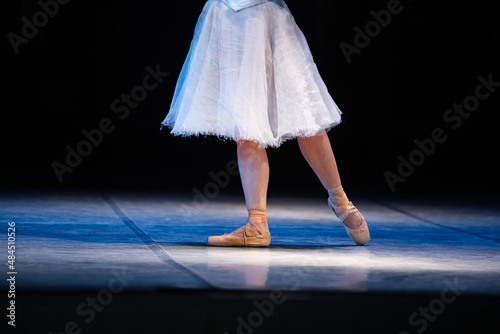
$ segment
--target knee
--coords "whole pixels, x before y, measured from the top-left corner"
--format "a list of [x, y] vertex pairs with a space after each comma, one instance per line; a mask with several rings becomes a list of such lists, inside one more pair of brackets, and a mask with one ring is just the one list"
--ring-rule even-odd
[[259, 147], [259, 143], [255, 141], [251, 140], [238, 140], [237, 143], [237, 147], [240, 152], [253, 152], [260, 149]]
[[319, 132], [312, 136], [308, 137], [298, 137], [297, 139], [299, 143], [304, 143], [311, 142], [324, 139], [327, 138], [327, 135], [325, 130], [320, 130]]

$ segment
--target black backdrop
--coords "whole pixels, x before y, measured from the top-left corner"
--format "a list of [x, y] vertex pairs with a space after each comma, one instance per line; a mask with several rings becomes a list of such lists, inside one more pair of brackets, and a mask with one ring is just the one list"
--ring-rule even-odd
[[[22, 36], [23, 16], [33, 23], [33, 15], [43, 9], [38, 1], [4, 1], [1, 5], [2, 29], [2, 184], [9, 189], [23, 186], [79, 189], [88, 186], [156, 187], [165, 191], [198, 187], [210, 180], [210, 172], [223, 171], [227, 163], [236, 157], [234, 143], [208, 138], [187, 139], [163, 135], [158, 128], [168, 110], [178, 76], [189, 47], [196, 22], [205, 0], [177, 1], [72, 1], [59, 5], [58, 11], [43, 24], [43, 15], [38, 17], [41, 26], [35, 35], [18, 45], [18, 54], [9, 39], [9, 32]], [[401, 0], [402, 13], [392, 15], [391, 22], [379, 32], [373, 30], [371, 42], [347, 61], [340, 47], [342, 42], [354, 45], [355, 27], [363, 28], [375, 18], [370, 12], [385, 9], [391, 1], [288, 0], [287, 4], [307, 39], [320, 72], [333, 97], [343, 112], [343, 123], [329, 132], [345, 186], [388, 194], [392, 193], [384, 175], [388, 171], [398, 174], [399, 156], [420, 158], [415, 141], [430, 138], [434, 128], [446, 130], [447, 140], [436, 145], [435, 151], [402, 182], [395, 185], [394, 194], [422, 191], [433, 193], [448, 192], [494, 194], [499, 169], [498, 116], [500, 101], [500, 87], [460, 124], [445, 122], [443, 116], [448, 108], [474, 94], [480, 76], [500, 82], [499, 3], [494, 0], [468, 1], [447, 1]], [[268, 149], [271, 167], [270, 192], [318, 192], [322, 187], [301, 156], [296, 141], [288, 141], [280, 149]], [[53, 169], [54, 160], [64, 164], [68, 146], [75, 148], [85, 137], [81, 131], [96, 129], [104, 118], [109, 118], [115, 128], [69, 172], [63, 173], [61, 183]], [[111, 103], [123, 93], [128, 94], [145, 78], [147, 65], [170, 73], [159, 86], [147, 93], [147, 97], [122, 120], [111, 109]], [[226, 191], [240, 190], [240, 182], [231, 182]]]

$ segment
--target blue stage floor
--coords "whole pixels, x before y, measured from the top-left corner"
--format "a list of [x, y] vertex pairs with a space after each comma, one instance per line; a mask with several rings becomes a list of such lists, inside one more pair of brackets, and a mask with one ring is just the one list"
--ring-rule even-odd
[[[281, 198], [270, 199], [268, 211], [272, 242], [268, 249], [206, 247], [207, 236], [227, 233], [245, 224], [246, 210], [240, 198], [219, 198], [205, 202], [194, 202], [192, 198], [169, 195], [132, 195], [88, 193], [79, 195], [22, 195], [1, 197], [0, 217], [3, 222], [16, 221], [18, 288], [23, 289], [54, 289], [97, 288], [107, 285], [115, 270], [122, 270], [134, 276], [128, 287], [134, 289], [179, 288], [257, 289], [353, 291], [427, 292], [438, 293], [451, 281], [457, 280], [467, 293], [500, 294], [500, 208], [450, 207], [437, 205], [401, 204], [360, 200], [355, 202], [369, 223], [372, 239], [366, 246], [355, 246], [324, 201], [315, 199]], [[7, 240], [3, 238], [1, 247], [5, 249]]]
[[[228, 233], [246, 222], [246, 210], [241, 197], [220, 196], [204, 201], [189, 195], [146, 193], [90, 192], [65, 194], [43, 193], [3, 194], [0, 199], [0, 217], [6, 233], [9, 220], [16, 222], [16, 290], [37, 293], [45, 291], [67, 293], [108, 289], [112, 286], [121, 286], [120, 292], [149, 293], [165, 290], [191, 291], [254, 292], [298, 293], [305, 296], [321, 293], [362, 296], [368, 294], [399, 296], [420, 295], [444, 301], [445, 306], [465, 296], [486, 296], [497, 300], [500, 296], [500, 208], [495, 206], [453, 205], [435, 202], [431, 205], [416, 201], [399, 201], [363, 199], [352, 199], [369, 223], [372, 240], [364, 247], [355, 246], [326, 204], [326, 199], [289, 197], [269, 199], [268, 213], [272, 242], [269, 248], [223, 248], [206, 246], [208, 235]], [[0, 247], [6, 249], [7, 239], [4, 232]]]

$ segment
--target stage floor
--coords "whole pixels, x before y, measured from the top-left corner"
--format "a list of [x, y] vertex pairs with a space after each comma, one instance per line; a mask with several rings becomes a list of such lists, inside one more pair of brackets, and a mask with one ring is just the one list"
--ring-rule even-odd
[[[246, 209], [240, 198], [224, 197], [203, 201], [198, 197], [167, 195], [128, 195], [108, 193], [87, 193], [66, 195], [4, 195], [1, 199], [1, 222], [16, 221], [18, 288], [41, 289], [105, 288], [116, 271], [124, 272], [130, 277], [128, 289], [180, 288], [255, 289], [354, 291], [428, 292], [437, 293], [456, 280], [465, 293], [500, 294], [500, 208], [455, 207], [439, 205], [429, 206], [412, 203], [394, 203], [382, 201], [356, 200], [355, 204], [365, 216], [370, 228], [372, 240], [365, 246], [355, 246], [323, 199], [270, 198], [268, 211], [272, 242], [269, 248], [227, 248], [206, 246], [207, 236], [228, 233], [246, 222]], [[6, 237], [0, 241], [5, 247]]]
[[54, 291], [63, 292], [110, 290], [119, 292], [189, 291], [274, 292], [277, 299], [284, 293], [295, 292], [305, 296], [323, 293], [360, 296], [364, 294], [393, 295], [422, 295], [443, 301], [445, 306], [465, 296], [490, 296], [497, 300], [500, 295], [500, 208], [495, 206], [455, 205], [433, 202], [351, 198], [369, 223], [372, 240], [365, 246], [356, 246], [348, 237], [344, 229], [327, 206], [325, 198], [274, 197], [269, 199], [268, 216], [272, 238], [271, 246], [267, 248], [227, 248], [206, 246], [207, 236], [228, 233], [246, 222], [246, 211], [242, 198], [220, 195], [212, 199], [188, 194], [135, 193], [127, 194], [112, 191], [62, 194], [48, 193], [2, 194], [0, 201], [0, 215], [4, 231], [0, 246], [6, 250], [7, 221], [16, 222], [16, 290], [33, 292]]

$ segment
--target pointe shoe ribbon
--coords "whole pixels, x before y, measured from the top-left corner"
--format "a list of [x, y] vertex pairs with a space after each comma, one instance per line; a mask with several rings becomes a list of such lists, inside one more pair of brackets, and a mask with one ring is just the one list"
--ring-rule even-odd
[[[342, 187], [340, 185], [339, 187], [328, 189], [329, 194], [328, 203], [331, 208], [342, 223], [351, 239], [358, 245], [363, 245], [367, 243], [370, 239], [370, 235], [368, 227], [365, 220], [363, 216], [356, 208], [348, 199]], [[349, 215], [354, 213], [358, 213], [361, 218], [362, 222], [360, 226], [354, 229], [346, 225], [345, 221]]]
[[249, 217], [246, 225], [241, 227], [237, 231], [242, 229], [243, 237], [226, 234], [219, 236], [210, 236], [208, 239], [208, 245], [214, 246], [237, 247], [264, 247], [269, 246], [271, 239], [269, 232], [264, 233], [252, 223], [252, 219], [258, 218], [262, 219], [267, 225], [267, 216], [265, 210], [249, 209]]

